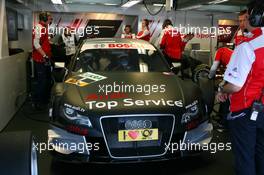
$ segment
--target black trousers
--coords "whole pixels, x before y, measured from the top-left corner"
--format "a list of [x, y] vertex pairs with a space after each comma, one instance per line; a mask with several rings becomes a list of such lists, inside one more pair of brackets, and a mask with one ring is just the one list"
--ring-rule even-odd
[[49, 103], [51, 87], [52, 87], [51, 68], [51, 66], [47, 66], [43, 63], [34, 62], [35, 76], [34, 80], [33, 93], [33, 100], [35, 104], [45, 104]]
[[220, 123], [226, 127], [227, 127], [227, 120], [226, 120], [229, 113], [230, 113], [229, 106], [230, 108], [230, 103], [229, 99], [224, 102], [220, 102], [219, 112], [220, 122]]
[[250, 120], [251, 114], [251, 109], [246, 109], [235, 113], [231, 113], [227, 118], [231, 136], [232, 148], [234, 154], [235, 160], [235, 169], [237, 175], [264, 175], [264, 113], [259, 113], [257, 121]]

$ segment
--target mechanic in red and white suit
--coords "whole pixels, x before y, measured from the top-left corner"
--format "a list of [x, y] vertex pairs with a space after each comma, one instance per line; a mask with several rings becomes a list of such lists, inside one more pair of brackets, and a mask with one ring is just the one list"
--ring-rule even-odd
[[145, 18], [142, 22], [142, 27], [141, 31], [139, 31], [136, 37], [136, 39], [139, 39], [144, 40], [149, 42], [151, 37], [150, 31], [149, 28], [149, 21], [146, 19]]
[[[210, 71], [209, 78], [212, 79], [215, 75], [216, 71], [220, 65], [224, 65], [226, 68], [227, 64], [228, 64], [233, 52], [234, 51], [226, 47], [221, 47], [223, 48], [220, 48], [216, 51], [215, 60], [212, 65]], [[237, 46], [247, 39], [248, 34], [244, 31], [247, 31], [245, 24], [247, 21], [247, 10], [244, 10], [239, 13], [239, 29], [236, 33], [234, 38], [234, 42], [235, 46]]]
[[[222, 65], [226, 68], [230, 60], [233, 53], [233, 50], [230, 49], [226, 47], [223, 47], [218, 49], [215, 55], [215, 59], [212, 66], [211, 67], [208, 77], [209, 79], [213, 79], [219, 66]], [[219, 118], [218, 125], [219, 129], [225, 129], [227, 126], [226, 118], [230, 111], [229, 110], [230, 103], [229, 100], [224, 101], [226, 102], [221, 102], [220, 105], [218, 114]], [[224, 79], [220, 84], [220, 86], [224, 84], [225, 83]]]
[[225, 73], [224, 80], [228, 83], [221, 87], [220, 86], [217, 96], [218, 101], [225, 101], [229, 95], [231, 104], [230, 107], [231, 113], [227, 118], [231, 136], [232, 146], [232, 150], [234, 151], [236, 175], [264, 175], [264, 116], [263, 109], [256, 110], [252, 110], [253, 104], [257, 104], [254, 102], [259, 100], [258, 104], [264, 104], [263, 92], [264, 84], [264, 61], [263, 57], [264, 53], [264, 28], [259, 28], [264, 26], [264, 3], [254, 2], [249, 4], [248, 9], [249, 19], [246, 23], [246, 27], [252, 36], [239, 45], [234, 51], [230, 62]]
[[39, 110], [45, 105], [49, 103], [49, 99], [51, 86], [51, 61], [50, 63], [51, 55], [51, 47], [49, 39], [48, 31], [48, 27], [51, 23], [52, 21], [52, 17], [50, 13], [46, 12], [41, 12], [39, 15], [39, 22], [34, 28], [32, 36], [32, 45], [33, 49], [32, 54], [32, 58], [34, 62], [34, 64], [36, 84], [35, 88], [33, 88], [33, 97], [34, 105], [35, 109]]
[[163, 24], [162, 28], [163, 28], [160, 38], [160, 48], [161, 48], [166, 59], [168, 63], [171, 67], [173, 66], [172, 62], [181, 62], [182, 57], [182, 53], [188, 41], [192, 39], [195, 36], [191, 34], [187, 35], [182, 39], [181, 36], [180, 32], [177, 31], [173, 26], [171, 20], [167, 19], [166, 19]]

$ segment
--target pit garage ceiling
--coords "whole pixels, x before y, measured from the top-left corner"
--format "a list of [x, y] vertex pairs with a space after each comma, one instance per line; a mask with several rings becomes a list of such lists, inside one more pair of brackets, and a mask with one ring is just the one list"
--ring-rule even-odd
[[[245, 8], [246, 4], [251, 0], [227, 0], [223, 2], [216, 4], [209, 4], [211, 3], [218, 0], [198, 0], [200, 1], [194, 0], [175, 0], [177, 1], [177, 5], [179, 10], [189, 10], [208, 11], [229, 12], [237, 12]], [[62, 0], [63, 3], [67, 5], [74, 4], [78, 4], [83, 5], [81, 4], [90, 5], [88, 4], [107, 5], [120, 6], [128, 1], [129, 0]], [[165, 4], [166, 0], [145, 0], [145, 3], [149, 5], [158, 4]], [[35, 0], [10, 0], [12, 1], [29, 4], [33, 4], [38, 2]], [[51, 4], [52, 4], [51, 0], [43, 0], [41, 1], [42, 5], [46, 3]]]

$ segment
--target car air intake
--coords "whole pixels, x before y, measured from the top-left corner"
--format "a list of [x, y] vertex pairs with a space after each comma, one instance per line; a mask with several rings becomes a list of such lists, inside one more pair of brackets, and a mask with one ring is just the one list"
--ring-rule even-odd
[[101, 127], [107, 147], [109, 153], [112, 158], [118, 159], [141, 158], [148, 158], [162, 156], [166, 154], [165, 145], [166, 144], [170, 143], [175, 124], [175, 116], [168, 114], [144, 114], [140, 115], [127, 115], [109, 116], [105, 116], [101, 117]]

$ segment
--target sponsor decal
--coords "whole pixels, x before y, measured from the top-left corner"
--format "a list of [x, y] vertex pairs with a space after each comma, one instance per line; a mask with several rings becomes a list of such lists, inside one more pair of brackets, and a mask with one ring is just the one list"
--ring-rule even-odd
[[107, 78], [107, 77], [97, 74], [89, 72], [85, 72], [87, 73], [80, 74], [79, 76], [85, 78], [85, 79], [89, 79], [95, 81], [99, 81]]
[[86, 96], [85, 101], [96, 100], [103, 100], [118, 99], [123, 99], [128, 97], [128, 95], [124, 93], [116, 92], [118, 93], [111, 93], [107, 95], [103, 94], [104, 95], [99, 95], [95, 93], [87, 95], [87, 98]]
[[74, 77], [70, 78], [69, 79], [65, 81], [65, 83], [72, 84], [77, 85], [75, 86], [83, 87], [96, 82], [106, 79], [107, 77], [97, 74], [89, 72], [88, 72], [81, 74]]
[[147, 129], [129, 130], [119, 130], [118, 133], [118, 141], [121, 142], [128, 142], [139, 141], [143, 141], [158, 140], [159, 139], [158, 135], [158, 129], [156, 128], [152, 129]]
[[83, 135], [88, 135], [88, 129], [87, 128], [83, 128], [79, 126], [71, 125], [67, 126], [66, 125], [66, 130], [71, 132]]
[[89, 110], [96, 109], [94, 108], [100, 109], [105, 108], [110, 110], [111, 109], [122, 106], [125, 107], [129, 107], [136, 106], [138, 107], [143, 106], [141, 107], [150, 106], [159, 106], [178, 107], [183, 107], [183, 103], [182, 100], [177, 101], [171, 100], [166, 100], [162, 99], [156, 100], [135, 100], [131, 98], [126, 98], [121, 101], [122, 102], [112, 100], [112, 101], [103, 102], [102, 100], [101, 102], [95, 101], [87, 101], [86, 103], [88, 106]]
[[235, 78], [239, 77], [238, 76], [238, 68], [236, 67], [234, 68], [233, 68], [231, 72], [228, 73], [228, 76]]
[[143, 44], [131, 42], [132, 43], [106, 43], [90, 44], [84, 44], [82, 48], [82, 51], [86, 50], [97, 49], [140, 49], [156, 51], [155, 47], [154, 47], [150, 44]]
[[152, 121], [148, 120], [129, 120], [125, 122], [125, 129], [127, 130], [142, 129], [150, 129], [152, 126]]
[[198, 100], [195, 100], [195, 101], [188, 105], [187, 104], [185, 108], [187, 109], [192, 107], [197, 104], [198, 104]]
[[81, 108], [82, 107], [75, 106], [68, 104], [64, 104], [64, 107], [72, 109], [77, 111], [84, 112], [85, 112], [85, 109]]
[[73, 78], [69, 78], [69, 79], [65, 81], [65, 83], [72, 84], [76, 85], [77, 86], [83, 87], [88, 85], [89, 83], [83, 81]]

